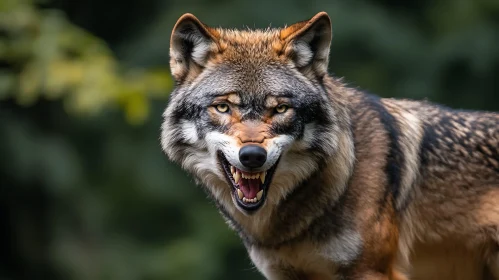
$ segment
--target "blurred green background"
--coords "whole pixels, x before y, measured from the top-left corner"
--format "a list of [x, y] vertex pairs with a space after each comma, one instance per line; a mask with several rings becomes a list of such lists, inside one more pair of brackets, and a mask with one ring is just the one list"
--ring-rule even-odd
[[148, 279], [263, 279], [250, 262], [238, 237], [226, 226], [213, 205], [185, 172], [169, 162], [161, 152], [159, 141], [161, 114], [173, 85], [167, 66], [170, 32], [177, 18], [185, 12], [192, 12], [209, 25], [237, 28], [279, 26], [306, 19], [323, 10], [331, 15], [334, 33], [331, 54], [330, 71], [355, 86], [386, 97], [422, 98], [456, 107], [471, 109], [499, 110], [499, 0], [428, 0], [412, 1], [382, 0], [306, 1], [264, 0], [244, 1], [214, 0], [100, 0], [70, 1], [0, 0], [0, 279]]

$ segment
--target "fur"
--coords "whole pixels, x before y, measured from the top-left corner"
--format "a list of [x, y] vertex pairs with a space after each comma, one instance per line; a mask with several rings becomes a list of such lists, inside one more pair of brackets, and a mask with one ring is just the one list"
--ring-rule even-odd
[[[460, 111], [427, 102], [378, 98], [351, 88], [327, 74], [329, 51], [332, 35], [330, 18], [323, 11], [310, 19], [281, 29], [253, 30], [228, 30], [208, 27], [191, 14], [183, 15], [173, 28], [170, 48], [172, 73], [177, 83], [163, 116], [161, 143], [166, 155], [192, 174], [214, 201], [230, 227], [239, 234], [254, 264], [269, 279], [467, 279], [499, 279], [499, 113]], [[264, 193], [265, 200], [257, 210], [251, 211], [237, 203], [237, 196], [224, 164], [249, 172], [265, 172], [276, 168]], [[262, 166], [250, 170], [239, 160], [241, 148], [250, 144], [264, 149], [268, 154]], [[283, 103], [289, 108], [280, 113], [275, 110]], [[226, 113], [216, 108], [218, 104], [228, 105]]]

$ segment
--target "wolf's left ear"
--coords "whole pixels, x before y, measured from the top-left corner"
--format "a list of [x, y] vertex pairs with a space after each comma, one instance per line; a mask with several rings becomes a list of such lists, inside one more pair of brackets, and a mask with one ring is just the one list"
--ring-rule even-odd
[[202, 70], [205, 65], [210, 54], [218, 51], [217, 38], [217, 33], [214, 29], [210, 28], [197, 19], [194, 15], [187, 13], [179, 18], [173, 29], [170, 42], [170, 65], [172, 74], [177, 81], [181, 82], [190, 74], [196, 75]]
[[330, 47], [332, 36], [332, 30], [330, 18], [326, 12], [320, 12], [308, 21], [305, 21], [294, 24], [282, 30], [280, 34], [281, 41], [284, 41], [284, 54], [292, 59], [297, 67], [303, 69], [306, 67], [310, 67], [316, 74], [321, 76], [327, 74], [328, 63]]

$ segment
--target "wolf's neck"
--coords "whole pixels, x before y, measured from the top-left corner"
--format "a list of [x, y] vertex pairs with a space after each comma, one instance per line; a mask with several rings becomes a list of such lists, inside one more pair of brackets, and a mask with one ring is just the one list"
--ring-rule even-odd
[[[235, 215], [236, 228], [247, 246], [277, 247], [294, 243], [308, 238], [313, 239], [338, 228], [338, 222], [343, 222], [342, 217], [343, 213], [341, 201], [353, 169], [354, 161], [354, 150], [352, 136], [349, 131], [344, 131], [339, 138], [337, 153], [323, 162], [312, 176], [299, 185], [285, 198], [279, 204], [261, 209], [256, 215], [248, 216], [239, 213]], [[321, 220], [329, 220], [325, 223]]]

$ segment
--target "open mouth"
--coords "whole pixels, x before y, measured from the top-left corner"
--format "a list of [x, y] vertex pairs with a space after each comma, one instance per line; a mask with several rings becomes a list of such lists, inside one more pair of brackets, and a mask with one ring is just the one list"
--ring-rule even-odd
[[243, 209], [247, 211], [254, 211], [260, 208], [264, 203], [268, 190], [270, 184], [279, 160], [270, 168], [268, 170], [260, 172], [249, 172], [243, 171], [231, 165], [230, 164], [222, 152], [218, 152], [218, 156], [221, 164], [225, 172], [229, 184], [232, 185], [232, 193], [237, 204]]

